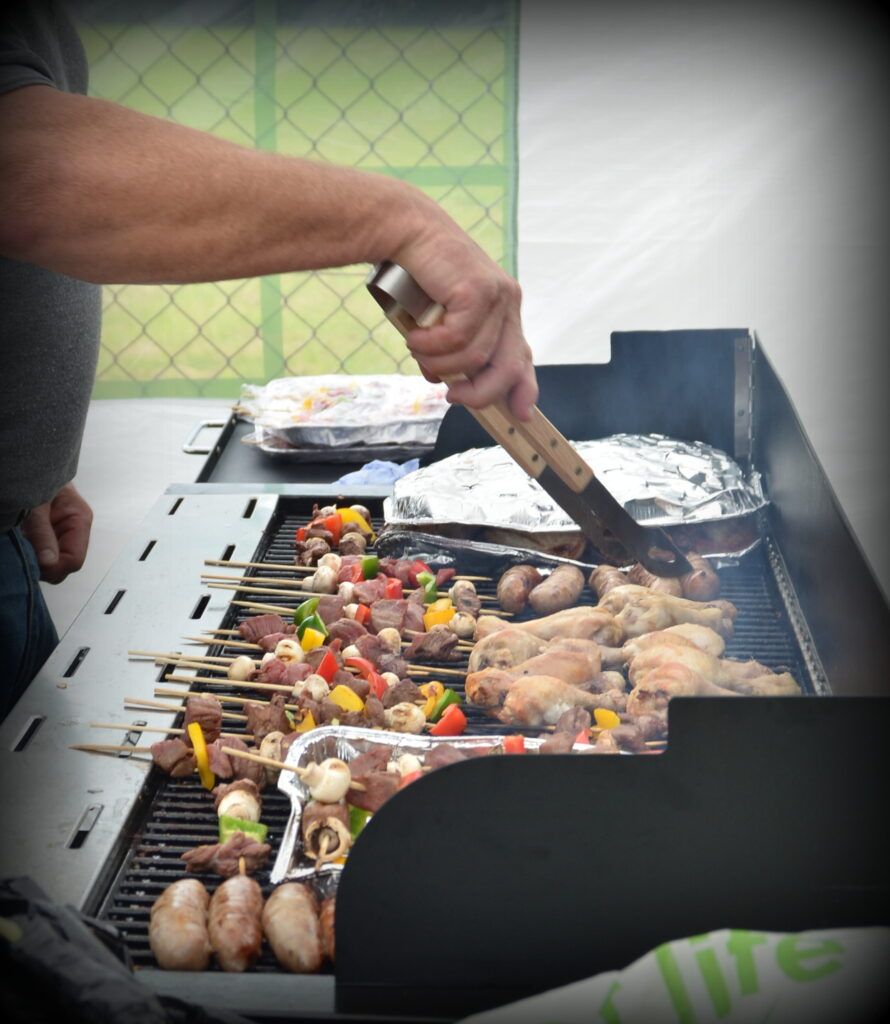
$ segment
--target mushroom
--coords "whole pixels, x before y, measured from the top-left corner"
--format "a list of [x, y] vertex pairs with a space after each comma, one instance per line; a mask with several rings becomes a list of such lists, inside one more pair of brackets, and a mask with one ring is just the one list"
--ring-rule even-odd
[[314, 575], [314, 590], [319, 593], [332, 594], [336, 593], [338, 588], [337, 577], [337, 572], [328, 565], [320, 565]]
[[391, 653], [398, 655], [401, 651], [401, 636], [398, 630], [393, 627], [384, 627], [377, 635], [379, 640], [385, 644]]
[[335, 803], [341, 800], [346, 794], [352, 781], [349, 766], [339, 758], [327, 758], [318, 765], [314, 762], [310, 763], [301, 775], [303, 783], [307, 786], [312, 799], [325, 803]]
[[352, 842], [352, 837], [347, 827], [337, 818], [333, 816], [325, 819], [318, 819], [310, 823], [306, 830], [304, 838], [304, 852], [307, 857], [316, 861], [316, 869], [320, 868], [325, 862], [337, 860], [348, 852]]
[[286, 663], [299, 663], [304, 661], [304, 652], [298, 641], [290, 637], [286, 637], [279, 641], [274, 650], [274, 657]]
[[220, 800], [217, 810], [219, 816], [225, 815], [245, 821], [260, 822], [260, 802], [252, 793], [239, 789], [228, 793]]
[[[264, 757], [281, 762], [282, 760], [282, 743], [285, 738], [284, 732], [279, 731], [274, 731], [267, 734], [260, 743], [259, 754]], [[267, 766], [265, 770], [267, 781], [270, 783], [275, 783], [279, 775], [279, 769], [274, 769]]]
[[335, 573], [339, 573], [341, 566], [341, 558], [339, 554], [333, 552], [329, 552], [321, 557], [318, 562], [318, 567], [325, 567], [333, 569]]
[[344, 581], [338, 585], [337, 593], [342, 599], [345, 605], [349, 605], [353, 603], [354, 597], [354, 583]]
[[242, 655], [235, 658], [229, 666], [227, 672], [228, 678], [237, 681], [245, 681], [250, 680], [256, 668], [254, 661], [246, 655]]
[[387, 727], [399, 732], [418, 734], [422, 732], [426, 721], [423, 711], [413, 703], [407, 702], [400, 702], [384, 712]]
[[387, 688], [390, 688], [396, 685], [400, 682], [400, 678], [396, 673], [390, 672], [384, 672], [380, 675], [386, 684]]
[[461, 639], [471, 639], [474, 634], [476, 626], [476, 619], [470, 614], [466, 612], [457, 612], [448, 623], [448, 627]]

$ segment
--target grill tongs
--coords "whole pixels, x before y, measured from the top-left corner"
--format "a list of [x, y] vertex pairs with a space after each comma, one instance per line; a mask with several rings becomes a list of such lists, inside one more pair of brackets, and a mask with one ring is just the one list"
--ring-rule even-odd
[[[627, 552], [627, 562], [638, 561], [653, 574], [665, 577], [676, 577], [692, 571], [690, 565], [665, 532], [659, 528], [640, 526], [596, 477], [592, 470], [536, 405], [528, 422], [517, 421], [504, 400], [484, 408], [468, 410], [489, 434], [557, 503], [579, 526], [601, 553], [614, 551], [616, 539]], [[367, 281], [368, 289], [387, 317], [403, 335], [418, 327], [434, 326], [445, 313], [403, 268], [390, 262], [383, 262], [375, 267]]]

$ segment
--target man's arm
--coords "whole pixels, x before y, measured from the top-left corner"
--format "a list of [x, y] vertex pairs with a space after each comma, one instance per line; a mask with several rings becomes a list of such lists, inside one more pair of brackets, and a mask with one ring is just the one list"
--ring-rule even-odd
[[63, 93], [46, 86], [28, 86], [0, 97], [0, 179], [4, 184], [0, 201], [0, 253], [97, 283], [181, 283], [229, 279], [390, 259], [406, 268], [430, 296], [446, 308], [442, 325], [412, 334], [408, 346], [430, 378], [444, 378], [466, 372], [474, 381], [453, 387], [451, 398], [477, 407], [509, 394], [514, 412], [524, 417], [538, 396], [529, 351], [521, 332], [518, 288], [439, 207], [416, 188], [388, 177], [244, 148], [212, 136], [97, 99]]

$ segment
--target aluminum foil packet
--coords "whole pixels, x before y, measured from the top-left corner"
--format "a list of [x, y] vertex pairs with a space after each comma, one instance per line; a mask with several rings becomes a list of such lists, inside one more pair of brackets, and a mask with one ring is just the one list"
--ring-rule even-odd
[[[422, 761], [425, 754], [438, 744], [447, 743], [460, 749], [496, 747], [506, 737], [499, 735], [485, 735], [450, 737], [436, 737], [346, 726], [328, 726], [314, 729], [290, 745], [286, 760], [287, 764], [306, 768], [311, 762], [320, 763], [326, 758], [335, 757], [348, 763], [358, 755], [376, 746], [391, 746], [393, 760], [406, 753], [414, 754]], [[277, 786], [291, 801], [291, 812], [270, 877], [272, 884], [288, 881], [302, 881], [340, 874], [343, 864], [325, 863], [319, 869], [303, 852], [301, 821], [303, 807], [310, 799], [309, 791], [295, 772], [281, 770]], [[548, 737], [524, 737], [527, 750], [536, 750]], [[588, 752], [590, 747], [578, 747], [579, 752]]]
[[403, 444], [433, 445], [442, 419], [448, 407], [445, 397], [447, 385], [431, 384], [419, 376], [393, 375], [331, 375], [277, 378], [262, 386], [244, 385], [234, 411], [243, 418], [253, 422], [262, 435], [272, 435], [293, 446], [328, 447]]
[[[617, 434], [606, 438], [572, 443], [606, 487], [636, 521], [643, 525], [683, 529], [704, 525], [713, 526], [744, 517], [752, 517], [768, 505], [756, 470], [747, 475], [725, 452], [703, 443], [683, 441], [657, 435]], [[400, 478], [383, 506], [387, 525], [429, 530], [435, 525], [481, 526], [511, 533], [557, 535], [581, 531], [535, 480], [531, 479], [500, 446], [459, 453]], [[753, 545], [750, 533], [730, 531], [717, 541], [717, 548], [702, 553], [731, 557], [741, 555]]]

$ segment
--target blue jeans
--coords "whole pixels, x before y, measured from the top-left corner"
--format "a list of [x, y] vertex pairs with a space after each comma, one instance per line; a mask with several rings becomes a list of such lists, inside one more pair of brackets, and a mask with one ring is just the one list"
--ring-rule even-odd
[[19, 528], [0, 534], [0, 664], [7, 668], [0, 683], [0, 722], [6, 717], [58, 643], [58, 637], [39, 586], [39, 569], [34, 550]]

